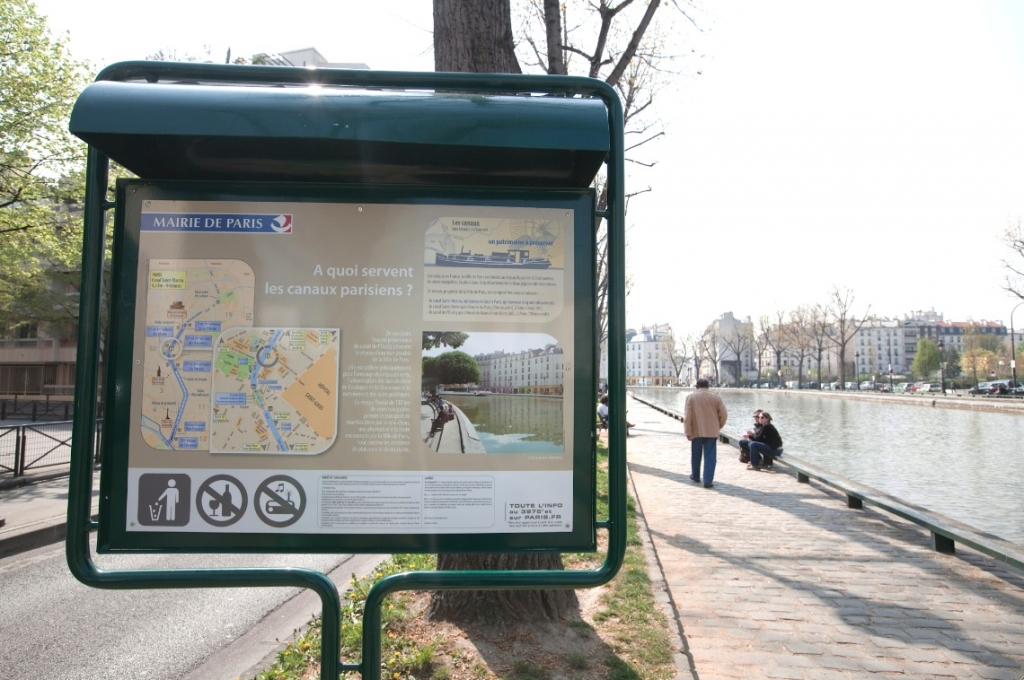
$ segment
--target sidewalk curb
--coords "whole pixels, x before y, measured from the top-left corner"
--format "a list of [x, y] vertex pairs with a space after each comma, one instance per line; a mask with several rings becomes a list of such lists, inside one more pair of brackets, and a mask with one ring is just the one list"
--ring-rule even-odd
[[[185, 676], [182, 680], [251, 680], [272, 666], [277, 659], [278, 654], [308, 629], [312, 620], [322, 615], [320, 597], [312, 590], [304, 589], [265, 615], [263, 619], [241, 635], [213, 653]], [[343, 596], [349, 589], [348, 582], [350, 575], [363, 576], [373, 572], [377, 564], [389, 556], [381, 554], [353, 554], [326, 575], [338, 586], [339, 595]], [[237, 669], [242, 667], [246, 667], [240, 674]]]
[[[65, 539], [67, 530], [66, 517], [58, 522], [40, 522], [42, 526], [26, 531], [17, 533], [11, 532], [9, 536], [0, 537], [0, 559], [59, 542]], [[32, 485], [69, 477], [70, 473], [68, 469], [63, 469], [24, 476], [0, 478], [0, 492], [13, 490]], [[7, 526], [13, 528], [7, 524], [6, 518], [0, 518], [0, 527]], [[97, 515], [93, 515], [92, 519], [97, 519]]]
[[0, 479], [0, 491], [15, 489], [35, 484], [62, 478], [66, 478], [70, 476], [69, 470], [61, 470], [59, 471], [15, 477], [8, 477]]
[[692, 655], [688, 646], [682, 624], [665, 577], [664, 569], [652, 540], [640, 499], [633, 481], [632, 472], [626, 465], [629, 478], [628, 491], [634, 500], [636, 510], [635, 514], [638, 524], [653, 595], [656, 603], [661, 609], [668, 623], [668, 631], [673, 653], [673, 659], [677, 670], [675, 680], [698, 680]]
[[[63, 541], [66, 537], [67, 521], [48, 525], [22, 533], [0, 539], [0, 559], [4, 558]], [[94, 514], [91, 519], [96, 520], [99, 516]]]

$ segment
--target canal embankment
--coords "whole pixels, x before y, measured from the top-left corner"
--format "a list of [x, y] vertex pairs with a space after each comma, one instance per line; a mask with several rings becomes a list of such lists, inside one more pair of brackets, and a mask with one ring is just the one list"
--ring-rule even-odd
[[1024, 573], [966, 547], [951, 555], [933, 551], [928, 531], [894, 515], [869, 507], [848, 509], [846, 495], [813, 480], [804, 485], [785, 472], [751, 472], [736, 460], [733, 448], [722, 445], [713, 489], [689, 481], [689, 446], [678, 420], [636, 401], [629, 402], [629, 419], [636, 424], [627, 440], [630, 480], [651, 538], [656, 570], [663, 575], [670, 616], [680, 635], [682, 678], [795, 678], [897, 677], [906, 678], [1020, 678], [1024, 663]]
[[[921, 408], [919, 398], [896, 395], [828, 396], [817, 391], [716, 389], [730, 412], [725, 431], [735, 438], [751, 427], [754, 409], [768, 409], [784, 440], [786, 451], [817, 467], [1012, 542], [1024, 546], [1024, 496], [1019, 492], [1024, 481], [1024, 456], [1020, 455], [1018, 443], [1024, 440], [1024, 412], [934, 408]], [[688, 390], [636, 389], [631, 394], [675, 413], [683, 413]]]
[[442, 408], [448, 408], [443, 414], [438, 406], [427, 403], [421, 404], [421, 436], [424, 443], [428, 448], [439, 453], [462, 454], [482, 454], [486, 452], [476, 429], [462, 410], [449, 402], [442, 400]]
[[[773, 389], [731, 388], [715, 389], [725, 393], [744, 393], [792, 398], [811, 396], [827, 399], [857, 401], [903, 406], [910, 406], [928, 408], [940, 408], [998, 413], [1024, 413], [1024, 396], [972, 395], [962, 390], [947, 390], [947, 394], [933, 393], [889, 393], [853, 390]], [[643, 388], [647, 390], [656, 390], [690, 392], [688, 388]]]

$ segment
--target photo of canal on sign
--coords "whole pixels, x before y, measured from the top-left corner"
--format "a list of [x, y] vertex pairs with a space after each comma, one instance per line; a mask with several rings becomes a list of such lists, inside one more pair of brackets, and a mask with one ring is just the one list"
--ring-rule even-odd
[[541, 333], [444, 332], [424, 332], [421, 413], [421, 434], [428, 449], [441, 453], [470, 454], [531, 454], [560, 455], [564, 453], [564, 419], [563, 398], [565, 365], [562, 347], [554, 337]]

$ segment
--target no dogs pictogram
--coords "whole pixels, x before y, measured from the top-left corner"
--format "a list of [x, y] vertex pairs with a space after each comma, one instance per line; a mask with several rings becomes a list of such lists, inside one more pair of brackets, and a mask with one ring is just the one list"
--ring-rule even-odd
[[303, 488], [295, 479], [285, 475], [275, 475], [263, 481], [259, 486], [254, 495], [254, 506], [257, 514], [263, 522], [273, 527], [285, 527], [296, 523], [305, 510], [306, 498]]
[[244, 515], [248, 501], [246, 490], [239, 480], [229, 475], [221, 474], [209, 478], [200, 485], [196, 495], [196, 505], [199, 515], [208, 523], [214, 526], [228, 526], [238, 521]]

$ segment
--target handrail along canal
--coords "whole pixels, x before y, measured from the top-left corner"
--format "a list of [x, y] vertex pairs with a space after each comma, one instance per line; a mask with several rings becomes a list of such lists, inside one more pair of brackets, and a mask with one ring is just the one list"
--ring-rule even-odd
[[[789, 452], [783, 458], [775, 458], [775, 464], [784, 466], [793, 473], [799, 483], [809, 483], [811, 479], [842, 492], [847, 496], [847, 508], [862, 509], [865, 503], [900, 517], [930, 531], [933, 549], [938, 552], [949, 554], [955, 553], [955, 546], [958, 542], [993, 558], [1000, 562], [1024, 571], [1024, 547], [1018, 545], [927, 509], [908, 503], [877, 490], [793, 457]], [[683, 416], [676, 412], [631, 394], [633, 399], [682, 422]], [[729, 433], [721, 435], [721, 442], [731, 445], [741, 437]]]

